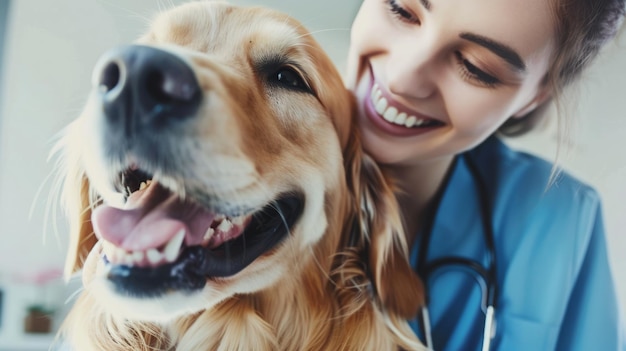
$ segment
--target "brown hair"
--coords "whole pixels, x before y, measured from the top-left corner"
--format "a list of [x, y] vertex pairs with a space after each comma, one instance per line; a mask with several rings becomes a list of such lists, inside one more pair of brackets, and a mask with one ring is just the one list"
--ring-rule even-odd
[[[553, 13], [555, 21], [555, 36], [556, 50], [551, 64], [551, 68], [544, 78], [543, 84], [548, 84], [553, 93], [551, 99], [556, 102], [557, 110], [560, 110], [562, 93], [563, 89], [578, 78], [584, 70], [597, 56], [603, 46], [617, 34], [626, 12], [625, 0], [555, 0], [554, 4]], [[516, 136], [524, 134], [532, 129], [542, 121], [549, 103], [545, 103], [522, 118], [511, 118], [500, 127], [499, 133], [506, 136]], [[566, 120], [559, 115], [558, 126], [560, 130], [568, 130]]]

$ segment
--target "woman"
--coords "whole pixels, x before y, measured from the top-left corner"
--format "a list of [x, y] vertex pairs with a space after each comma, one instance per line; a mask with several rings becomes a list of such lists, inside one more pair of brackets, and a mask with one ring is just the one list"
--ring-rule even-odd
[[[427, 283], [429, 319], [418, 315], [411, 325], [425, 342], [433, 343], [436, 350], [477, 350], [490, 341], [492, 350], [626, 350], [618, 305], [607, 256], [600, 204], [597, 192], [563, 172], [550, 183], [553, 165], [532, 156], [510, 150], [494, 134], [521, 134], [537, 123], [539, 112], [582, 72], [604, 44], [616, 34], [624, 15], [624, 0], [475, 0], [455, 1], [433, 0], [364, 0], [352, 28], [348, 82], [357, 97], [360, 111], [359, 120], [366, 150], [395, 176], [403, 192], [399, 196], [410, 246], [412, 265]], [[495, 331], [484, 332], [492, 312], [481, 300], [481, 295], [495, 303]], [[462, 261], [434, 269], [433, 263], [444, 257], [460, 257]], [[477, 278], [477, 271], [483, 270], [487, 279]]]

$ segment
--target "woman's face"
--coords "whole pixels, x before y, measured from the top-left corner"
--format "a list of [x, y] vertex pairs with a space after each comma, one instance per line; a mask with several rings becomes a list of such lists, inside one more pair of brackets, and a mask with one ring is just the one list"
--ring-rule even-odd
[[359, 122], [362, 130], [366, 150], [380, 162], [390, 164], [409, 165], [453, 155], [471, 148], [484, 140], [511, 116], [523, 116], [545, 100], [550, 94], [543, 83], [553, 51], [553, 25], [550, 2], [545, 0], [364, 0], [352, 28], [348, 81], [357, 95], [360, 112]]

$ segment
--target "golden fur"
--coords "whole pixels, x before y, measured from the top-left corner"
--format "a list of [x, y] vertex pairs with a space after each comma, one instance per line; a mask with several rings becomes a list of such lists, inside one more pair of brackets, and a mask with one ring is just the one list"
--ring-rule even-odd
[[[96, 151], [101, 147], [94, 120], [102, 118], [93, 95], [79, 118], [69, 126], [60, 146], [64, 171], [64, 201], [71, 222], [71, 243], [67, 257], [66, 274], [82, 271], [84, 289], [62, 327], [61, 336], [77, 350], [368, 350], [423, 349], [405, 320], [415, 315], [423, 301], [421, 283], [407, 263], [407, 248], [392, 187], [375, 163], [362, 153], [358, 132], [353, 122], [354, 102], [330, 60], [306, 30], [290, 17], [267, 9], [234, 7], [220, 2], [194, 2], [160, 14], [138, 43], [161, 48], [183, 58], [192, 69], [206, 98], [187, 129], [178, 131], [179, 149], [195, 157], [189, 172], [167, 185], [170, 191], [194, 199], [193, 189], [184, 186], [198, 182], [216, 197], [261, 206], [282, 192], [296, 190], [304, 192], [306, 204], [301, 218], [281, 245], [264, 254], [232, 277], [209, 278], [198, 299], [189, 299], [182, 309], [175, 306], [151, 320], [148, 309], [134, 316], [132, 309], [137, 301], [108, 291], [100, 272], [102, 248], [91, 224], [91, 212], [101, 204], [117, 201], [101, 174], [109, 167]], [[294, 92], [267, 84], [256, 68], [260, 60], [277, 56], [300, 73], [313, 93]], [[230, 182], [236, 172], [243, 172], [244, 185], [235, 187]], [[210, 163], [212, 167], [196, 168]]]

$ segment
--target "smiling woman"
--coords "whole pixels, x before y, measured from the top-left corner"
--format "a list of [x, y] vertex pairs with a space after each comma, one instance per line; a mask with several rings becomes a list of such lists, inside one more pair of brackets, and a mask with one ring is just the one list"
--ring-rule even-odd
[[560, 101], [562, 90], [583, 73], [605, 44], [617, 34], [626, 10], [624, 0], [559, 0], [501, 1], [471, 0], [456, 2], [433, 0], [364, 0], [353, 24], [347, 81], [358, 99], [360, 128], [364, 138], [364, 148], [397, 178], [408, 241], [412, 243], [412, 264], [427, 285], [427, 303], [413, 321], [413, 328], [434, 350], [532, 350], [623, 349], [623, 328], [605, 241], [604, 220], [597, 191], [564, 171], [554, 180], [553, 165], [535, 156], [513, 150], [503, 142], [504, 136], [526, 133], [535, 125], [536, 118], [552, 99]]

